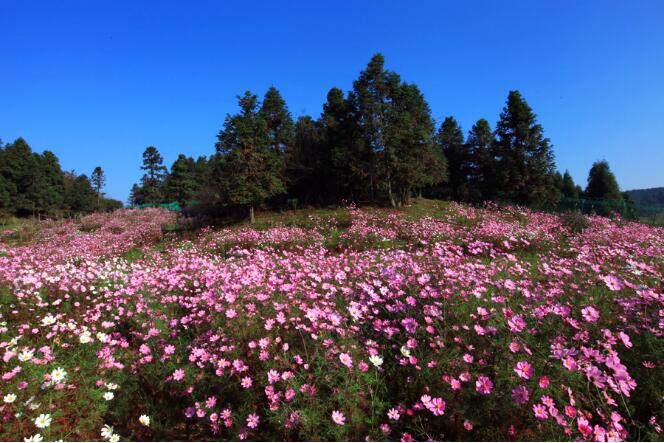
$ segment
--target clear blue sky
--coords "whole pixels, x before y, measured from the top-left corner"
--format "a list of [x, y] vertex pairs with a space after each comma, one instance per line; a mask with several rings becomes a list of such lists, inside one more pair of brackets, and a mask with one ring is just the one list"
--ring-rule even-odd
[[125, 201], [132, 183], [140, 179], [141, 153], [148, 144], [157, 146], [169, 167], [180, 152], [193, 156], [211, 154], [226, 113], [237, 111], [235, 96], [249, 89], [262, 95], [272, 83], [282, 92], [294, 116], [306, 113], [318, 117], [328, 89], [335, 85], [347, 91], [375, 51], [385, 54], [386, 66], [422, 88], [437, 121], [454, 114], [466, 132], [477, 118], [485, 117], [494, 125], [510, 89], [519, 89], [534, 109], [554, 145], [559, 170], [569, 169], [576, 181], [584, 185], [593, 160], [608, 159], [623, 189], [664, 186], [664, 1], [412, 1], [139, 1], [0, 1], [0, 138], [7, 142], [23, 135], [35, 150], [52, 149], [60, 159], [63, 168], [89, 174], [99, 164], [108, 174], [107, 195]]

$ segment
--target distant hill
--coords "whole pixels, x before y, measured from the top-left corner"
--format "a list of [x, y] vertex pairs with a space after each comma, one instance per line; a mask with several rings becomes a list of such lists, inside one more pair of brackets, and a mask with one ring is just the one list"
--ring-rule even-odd
[[639, 205], [659, 205], [664, 206], [664, 187], [656, 187], [658, 188], [640, 189], [626, 191], [630, 198], [634, 201]]

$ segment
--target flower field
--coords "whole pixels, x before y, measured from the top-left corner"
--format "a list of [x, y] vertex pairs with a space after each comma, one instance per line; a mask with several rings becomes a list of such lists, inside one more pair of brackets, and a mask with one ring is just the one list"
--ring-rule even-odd
[[176, 222], [174, 214], [159, 209], [125, 210], [83, 217], [79, 222], [42, 222], [27, 235], [14, 230], [0, 231], [0, 439], [5, 440], [460, 440], [660, 440], [664, 408], [664, 229], [596, 216], [579, 228], [564, 217], [517, 208], [473, 207], [440, 202], [419, 210], [394, 211], [354, 208], [300, 217], [296, 223], [267, 223], [257, 228], [206, 229], [185, 238], [163, 228]]

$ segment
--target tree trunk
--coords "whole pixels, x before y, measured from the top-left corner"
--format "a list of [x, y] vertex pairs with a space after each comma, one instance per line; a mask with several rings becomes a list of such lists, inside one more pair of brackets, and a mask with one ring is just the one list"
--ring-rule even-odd
[[253, 224], [255, 223], [254, 206], [250, 206], [249, 211], [250, 219], [250, 223]]
[[392, 189], [391, 178], [390, 172], [388, 170], [387, 178], [388, 194], [390, 202], [392, 208], [396, 208], [396, 203], [394, 197]]

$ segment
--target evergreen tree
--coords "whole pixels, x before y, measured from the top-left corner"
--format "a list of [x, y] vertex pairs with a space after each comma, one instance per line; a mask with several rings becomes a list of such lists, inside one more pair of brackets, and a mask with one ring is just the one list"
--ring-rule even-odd
[[319, 204], [330, 192], [330, 156], [323, 139], [323, 134], [321, 123], [314, 120], [309, 116], [300, 116], [295, 125], [295, 140], [293, 146], [286, 151], [286, 182], [290, 195], [300, 201], [308, 204], [315, 198]]
[[58, 158], [50, 151], [44, 151], [43, 155], [33, 154], [36, 168], [32, 182], [27, 191], [29, 200], [33, 202], [35, 212], [42, 214], [55, 214], [59, 212], [63, 209], [64, 199], [64, 179], [62, 170], [60, 166]]
[[518, 91], [510, 91], [506, 105], [503, 110], [496, 128], [497, 139], [495, 145], [494, 154], [496, 161], [498, 197], [519, 204], [534, 205], [553, 200], [555, 196], [554, 173], [554, 156], [548, 139], [544, 137], [542, 126], [537, 123], [536, 116]]
[[91, 177], [91, 182], [94, 189], [97, 195], [97, 205], [98, 209], [101, 209], [102, 190], [105, 185], [106, 181], [105, 173], [101, 167], [97, 166], [93, 171]]
[[0, 173], [5, 179], [10, 194], [9, 207], [11, 212], [20, 215], [28, 215], [35, 214], [37, 208], [34, 201], [29, 194], [29, 189], [33, 189], [33, 184], [36, 180], [37, 160], [27, 142], [22, 138], [18, 138], [12, 143], [6, 145], [3, 154], [2, 162], [0, 162]]
[[172, 166], [170, 172], [165, 179], [164, 192], [166, 201], [176, 201], [182, 205], [192, 200], [197, 191], [200, 182], [196, 180], [197, 166], [193, 158], [180, 154]]
[[578, 190], [569, 172], [566, 170], [562, 178], [562, 184], [561, 191], [564, 197], [570, 199], [578, 199], [579, 197]]
[[149, 203], [161, 203], [163, 196], [163, 191], [162, 187], [166, 172], [166, 167], [163, 166], [163, 158], [155, 147], [150, 146], [145, 149], [143, 156], [143, 166], [140, 168], [146, 172], [141, 179], [141, 184], [145, 201]]
[[268, 90], [265, 95], [259, 112], [266, 123], [267, 127], [270, 147], [275, 152], [279, 154], [283, 153], [293, 144], [295, 135], [293, 119], [288, 109], [285, 101], [278, 90], [272, 85]]
[[473, 126], [469, 132], [466, 143], [467, 149], [467, 154], [469, 159], [468, 166], [468, 200], [478, 202], [495, 198], [495, 184], [494, 163], [492, 155], [493, 144], [495, 143], [495, 137], [487, 119], [479, 119]]
[[86, 175], [77, 175], [74, 171], [64, 172], [64, 204], [72, 213], [84, 213], [93, 212], [97, 205], [97, 195]]
[[614, 175], [611, 171], [608, 162], [605, 160], [594, 162], [589, 172], [585, 195], [587, 198], [599, 200], [622, 200], [623, 197], [621, 193], [616, 179]]
[[256, 96], [248, 91], [242, 97], [238, 97], [241, 113], [232, 116], [227, 114], [223, 129], [218, 136], [217, 151], [220, 156], [221, 175], [220, 180], [220, 194], [227, 203], [248, 207], [250, 220], [254, 223], [254, 208], [262, 203], [267, 199], [285, 192], [285, 188], [281, 178], [281, 170], [278, 155], [270, 144], [270, 136], [265, 118], [258, 111], [258, 101]]
[[385, 130], [385, 152], [393, 157], [385, 162], [392, 162], [387, 164], [391, 175], [392, 203], [400, 206], [406, 203], [415, 189], [420, 190], [425, 186], [440, 182], [445, 179], [445, 164], [442, 157], [435, 152], [433, 142], [434, 126], [431, 116], [430, 109], [418, 87], [413, 84], [401, 84], [394, 94], [388, 113], [388, 123]]
[[138, 206], [146, 203], [146, 200], [143, 188], [137, 184], [133, 184], [130, 192], [129, 201], [129, 206]]
[[332, 172], [332, 178], [330, 186], [333, 190], [332, 200], [350, 199], [352, 201], [368, 197], [368, 181], [371, 158], [371, 153], [366, 147], [361, 136], [361, 130], [358, 119], [353, 95], [351, 94], [345, 99], [342, 89], [332, 87], [327, 94], [327, 100], [323, 107], [321, 118], [322, 133], [325, 152], [329, 153]]
[[357, 116], [362, 132], [363, 140], [370, 155], [368, 164], [370, 197], [373, 200], [382, 178], [391, 206], [396, 206], [396, 200], [393, 190], [393, 177], [395, 165], [397, 161], [393, 146], [386, 143], [386, 133], [388, 129], [390, 108], [395, 94], [400, 84], [400, 77], [396, 73], [384, 69], [384, 57], [380, 54], [375, 54], [353, 85], [353, 94], [352, 101], [357, 107]]
[[445, 118], [439, 129], [437, 136], [437, 144], [447, 160], [449, 197], [456, 200], [466, 200], [468, 196], [468, 192], [470, 169], [470, 157], [468, 153], [467, 146], [464, 144], [463, 133], [459, 125], [454, 117], [449, 116]]

